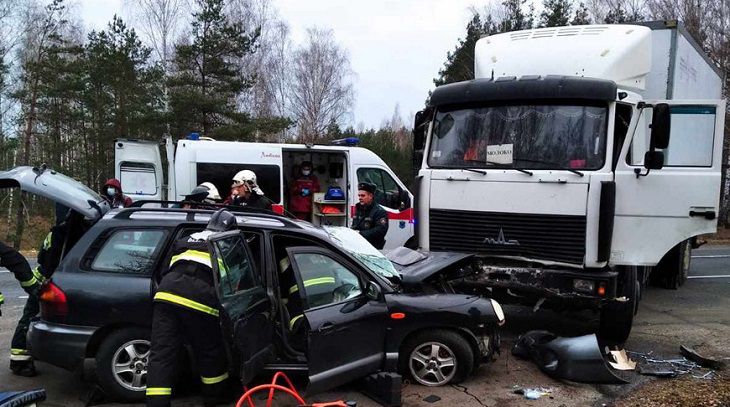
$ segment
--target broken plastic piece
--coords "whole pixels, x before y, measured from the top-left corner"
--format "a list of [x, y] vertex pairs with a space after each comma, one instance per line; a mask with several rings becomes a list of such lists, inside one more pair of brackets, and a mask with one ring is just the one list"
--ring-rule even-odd
[[704, 367], [710, 368], [718, 370], [724, 370], [726, 367], [725, 363], [722, 361], [701, 356], [693, 349], [687, 346], [681, 345], [680, 348], [680, 354], [686, 358]]
[[610, 351], [610, 355], [613, 357], [614, 361], [609, 360], [609, 364], [615, 369], [620, 370], [635, 370], [636, 366], [636, 362], [630, 359], [627, 355], [625, 349], [617, 350]]
[[546, 331], [530, 331], [520, 336], [512, 349], [512, 355], [526, 359], [532, 359], [542, 371], [552, 377], [587, 383], [626, 384], [628, 381], [616, 375], [607, 362], [594, 334], [571, 338], [563, 338]]

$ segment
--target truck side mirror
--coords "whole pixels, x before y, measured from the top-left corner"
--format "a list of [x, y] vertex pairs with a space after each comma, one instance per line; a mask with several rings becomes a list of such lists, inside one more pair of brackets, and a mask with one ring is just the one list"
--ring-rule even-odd
[[661, 151], [646, 151], [644, 159], [644, 167], [649, 170], [654, 169], [662, 169], [664, 164], [664, 153]]
[[656, 149], [664, 149], [668, 147], [669, 143], [670, 132], [671, 114], [669, 105], [665, 103], [655, 104], [653, 110], [651, 128], [651, 138], [650, 142], [651, 150]]
[[421, 110], [416, 113], [414, 121], [413, 132], [414, 139], [413, 140], [413, 150], [423, 150], [425, 143], [425, 136], [426, 128], [425, 123], [427, 115], [426, 114], [426, 110]]

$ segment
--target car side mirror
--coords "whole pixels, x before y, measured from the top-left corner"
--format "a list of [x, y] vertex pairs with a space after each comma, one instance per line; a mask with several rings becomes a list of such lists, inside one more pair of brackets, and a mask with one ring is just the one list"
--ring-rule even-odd
[[651, 135], [650, 146], [651, 150], [655, 149], [664, 149], [668, 147], [671, 127], [671, 114], [669, 105], [665, 103], [661, 103], [654, 106], [653, 110], [651, 128]]
[[372, 281], [369, 281], [367, 285], [366, 292], [366, 297], [371, 300], [376, 301], [380, 299], [382, 293], [381, 289], [379, 285]]
[[654, 169], [662, 169], [664, 164], [664, 153], [661, 151], [646, 151], [644, 159], [644, 167], [649, 170]]
[[407, 209], [411, 207], [411, 202], [410, 197], [407, 191], [405, 190], [400, 190], [400, 205], [398, 209], [403, 210]]

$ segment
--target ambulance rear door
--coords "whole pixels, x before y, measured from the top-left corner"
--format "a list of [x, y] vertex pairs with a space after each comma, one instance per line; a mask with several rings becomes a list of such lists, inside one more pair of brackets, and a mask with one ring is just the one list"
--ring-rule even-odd
[[115, 178], [120, 180], [123, 193], [128, 196], [134, 201], [143, 200], [160, 200], [164, 199], [163, 195], [164, 183], [163, 169], [159, 143], [152, 141], [128, 139], [116, 139], [115, 144]]

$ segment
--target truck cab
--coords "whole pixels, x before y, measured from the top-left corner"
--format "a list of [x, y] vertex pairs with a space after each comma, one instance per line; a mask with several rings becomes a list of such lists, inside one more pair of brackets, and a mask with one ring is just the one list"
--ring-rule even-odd
[[[312, 172], [319, 180], [320, 190], [311, 194], [311, 210], [303, 219], [317, 225], [352, 226], [357, 201], [357, 185], [362, 182], [374, 183], [377, 188], [375, 199], [387, 212], [389, 223], [385, 248], [390, 249], [413, 243], [414, 229], [413, 195], [383, 160], [371, 151], [357, 146], [357, 139], [350, 138], [336, 141], [337, 145], [310, 145], [216, 141], [194, 135], [174, 142], [168, 137], [160, 143], [148, 141], [121, 139], [115, 141], [115, 175], [121, 182], [124, 193], [134, 200], [181, 200], [200, 183], [212, 181], [224, 199], [228, 195], [233, 177], [238, 171], [246, 169], [256, 173], [258, 184], [272, 204], [273, 209], [276, 213], [293, 215], [290, 206], [292, 195], [300, 193], [294, 188], [302, 163], [309, 161], [312, 166]], [[168, 165], [166, 181], [161, 156], [161, 147], [165, 150]]]
[[433, 92], [428, 109], [416, 115], [414, 147], [420, 158], [417, 185], [419, 247], [429, 250], [475, 251], [484, 258], [483, 272], [477, 282], [501, 294], [502, 301], [599, 309], [601, 313], [600, 331], [606, 339], [621, 342], [628, 337], [641, 289], [653, 272], [675, 289], [686, 277], [691, 243], [696, 236], [717, 230], [725, 104], [717, 71], [680, 24], [671, 24], [572, 26], [519, 31], [481, 38], [476, 45], [475, 80], [444, 85]]

